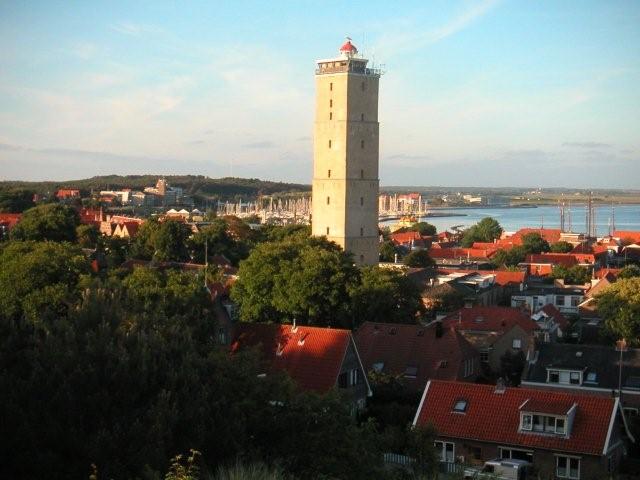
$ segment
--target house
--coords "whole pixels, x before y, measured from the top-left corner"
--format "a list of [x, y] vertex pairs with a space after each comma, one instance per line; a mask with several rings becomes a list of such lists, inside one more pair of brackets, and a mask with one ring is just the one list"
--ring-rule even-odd
[[137, 233], [139, 229], [141, 224], [137, 222], [124, 222], [116, 225], [115, 229], [113, 231], [112, 236], [122, 238], [133, 238]]
[[60, 200], [67, 200], [76, 198], [80, 198], [80, 190], [76, 189], [60, 189], [56, 192], [55, 196]]
[[621, 387], [622, 392], [621, 405], [627, 414], [637, 416], [640, 412], [640, 349], [632, 349], [622, 352], [622, 369], [620, 369], [621, 352], [614, 346], [565, 344], [543, 344], [529, 363], [522, 378], [522, 384], [534, 388], [543, 388], [604, 396], [609, 397]]
[[540, 478], [591, 480], [607, 478], [617, 470], [623, 457], [625, 436], [633, 441], [632, 435], [628, 432], [618, 399], [566, 392], [536, 390], [532, 389], [432, 380], [427, 384], [413, 423], [414, 426], [433, 425], [437, 432], [435, 445], [442, 461], [451, 464], [455, 462], [477, 464], [496, 458], [524, 460], [532, 464]]
[[6, 234], [20, 221], [22, 214], [20, 213], [0, 213], [0, 239]]
[[498, 372], [500, 368], [500, 359], [507, 352], [515, 353], [522, 352], [527, 355], [534, 350], [534, 338], [539, 327], [529, 316], [526, 311], [516, 308], [491, 306], [493, 307], [481, 307], [463, 308], [447, 316], [442, 320], [444, 328], [453, 328], [460, 332], [480, 353], [481, 362], [485, 364], [494, 372]]
[[585, 297], [585, 293], [582, 288], [574, 287], [562, 287], [538, 285], [534, 287], [530, 287], [511, 296], [511, 307], [525, 308], [532, 312], [536, 312], [546, 305], [551, 304], [555, 306], [563, 315], [577, 315], [579, 306], [583, 301]]
[[359, 327], [354, 336], [366, 372], [372, 371], [398, 377], [408, 391], [421, 393], [429, 379], [475, 381], [479, 371], [480, 360], [479, 353], [461, 334], [452, 328], [444, 329], [440, 322], [434, 322], [427, 326], [412, 324], [397, 324], [366, 322]]
[[264, 363], [265, 373], [283, 371], [287, 373], [301, 390], [314, 392], [322, 394], [337, 389], [345, 393], [349, 400], [360, 409], [364, 408], [367, 396], [371, 396], [371, 389], [353, 337], [350, 330], [290, 325], [255, 323], [237, 323], [235, 329], [230, 351], [235, 352], [247, 347], [259, 347]]
[[555, 306], [550, 304], [547, 304], [530, 317], [538, 324], [539, 329], [536, 334], [536, 337], [541, 341], [547, 343], [556, 341], [567, 336], [569, 328], [569, 322]]

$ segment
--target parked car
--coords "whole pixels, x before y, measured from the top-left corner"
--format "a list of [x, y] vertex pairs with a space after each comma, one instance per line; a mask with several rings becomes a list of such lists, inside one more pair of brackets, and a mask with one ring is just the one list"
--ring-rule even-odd
[[486, 462], [481, 468], [465, 468], [463, 478], [466, 480], [525, 480], [530, 463], [526, 461], [513, 459], [509, 460], [499, 459], [495, 459]]

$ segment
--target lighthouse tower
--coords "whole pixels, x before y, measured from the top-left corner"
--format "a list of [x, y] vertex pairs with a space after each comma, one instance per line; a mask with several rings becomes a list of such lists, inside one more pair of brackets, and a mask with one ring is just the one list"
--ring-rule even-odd
[[317, 61], [316, 78], [316, 110], [315, 114], [312, 225], [312, 235], [325, 236], [353, 254], [356, 265], [378, 264], [378, 203], [379, 181], [378, 175], [379, 151], [378, 94], [380, 70], [367, 67], [368, 60], [358, 56], [358, 51], [349, 38], [341, 47], [337, 58]]

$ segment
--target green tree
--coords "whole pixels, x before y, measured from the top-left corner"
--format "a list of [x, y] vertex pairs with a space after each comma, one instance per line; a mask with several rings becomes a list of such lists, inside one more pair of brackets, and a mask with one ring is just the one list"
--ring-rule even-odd
[[428, 250], [414, 250], [405, 256], [403, 260], [405, 265], [410, 267], [425, 268], [434, 266], [435, 264], [434, 260], [429, 256]]
[[621, 269], [621, 270], [618, 275], [618, 279], [623, 279], [636, 277], [640, 277], [640, 268], [639, 266], [634, 264], [630, 264]]
[[587, 283], [591, 280], [591, 271], [587, 268], [579, 265], [575, 265], [570, 267], [566, 267], [562, 265], [557, 265], [553, 267], [550, 277], [554, 279], [563, 279], [565, 284], [580, 285]]
[[385, 262], [394, 262], [396, 254], [399, 254], [398, 250], [393, 242], [388, 240], [380, 244], [380, 261]]
[[482, 219], [482, 220], [465, 231], [461, 242], [462, 246], [467, 248], [472, 246], [473, 242], [492, 242], [496, 239], [500, 238], [503, 230], [499, 223], [494, 219], [490, 217]]
[[365, 321], [399, 323], [416, 323], [416, 318], [425, 312], [418, 287], [408, 277], [396, 270], [374, 266], [361, 268], [361, 280], [359, 284], [353, 286], [350, 293], [352, 301], [353, 321], [355, 327]]
[[34, 192], [29, 190], [21, 189], [4, 189], [0, 190], [0, 213], [20, 213], [31, 208], [35, 205], [33, 201]]
[[531, 232], [522, 236], [522, 244], [527, 254], [538, 254], [543, 252], [547, 252], [551, 249], [548, 243], [538, 232]]
[[81, 275], [89, 271], [89, 262], [78, 247], [64, 243], [27, 241], [23, 242], [12, 241], [4, 245], [0, 250], [0, 318], [7, 321], [14, 320], [24, 316], [31, 322], [46, 323], [51, 319], [65, 313], [74, 300], [78, 298], [76, 287]]
[[423, 236], [433, 236], [437, 234], [437, 230], [435, 226], [429, 223], [425, 222], [417, 222], [411, 226], [411, 230], [419, 232]]
[[498, 249], [495, 254], [491, 258], [491, 263], [496, 267], [514, 267], [524, 261], [526, 257], [526, 251], [524, 247], [520, 246], [515, 246], [510, 249]]
[[250, 249], [249, 244], [245, 241], [234, 238], [228, 231], [229, 228], [227, 222], [224, 218], [217, 218], [212, 221], [211, 225], [206, 226], [199, 232], [192, 237], [191, 244], [194, 260], [199, 263], [205, 263], [205, 242], [209, 256], [217, 254], [223, 255], [230, 260], [233, 264], [237, 265], [239, 261], [247, 257]]
[[27, 240], [42, 241], [47, 240], [60, 242], [65, 241], [74, 242], [76, 239], [76, 228], [79, 224], [79, 217], [77, 213], [73, 208], [59, 204], [45, 204], [37, 206], [25, 211], [20, 221], [11, 231], [11, 238], [18, 240]]
[[77, 241], [79, 245], [83, 248], [96, 248], [100, 234], [97, 228], [93, 225], [87, 225], [83, 224], [76, 227], [76, 231]]
[[554, 253], [568, 253], [572, 251], [574, 247], [571, 243], [564, 241], [557, 241], [559, 242], [552, 243], [550, 246], [550, 251]]
[[255, 247], [247, 259], [240, 263], [239, 278], [232, 289], [231, 296], [240, 308], [240, 318], [244, 321], [286, 322], [295, 319], [304, 324], [317, 325], [349, 326], [349, 286], [358, 280], [358, 271], [353, 265], [353, 260], [336, 245], [321, 238], [312, 238], [301, 240], [295, 239], [278, 242], [264, 242]]
[[155, 219], [150, 219], [143, 224], [139, 230], [133, 243], [131, 252], [134, 258], [161, 261], [174, 261], [183, 262], [189, 260], [188, 240], [191, 235], [191, 231], [188, 226], [181, 222], [173, 220], [165, 220], [161, 222]]
[[605, 327], [611, 337], [615, 339], [624, 338], [634, 346], [640, 346], [640, 277], [634, 277], [620, 279], [596, 296], [597, 305], [598, 311], [604, 320]]

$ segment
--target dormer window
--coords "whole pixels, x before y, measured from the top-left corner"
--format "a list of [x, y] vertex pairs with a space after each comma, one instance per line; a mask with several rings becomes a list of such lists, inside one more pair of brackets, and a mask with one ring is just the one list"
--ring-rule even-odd
[[569, 385], [581, 385], [583, 382], [583, 372], [579, 370], [563, 370], [547, 369], [547, 383], [555, 383]]
[[597, 383], [597, 376], [596, 372], [589, 372], [587, 375], [586, 382], [591, 383]]
[[566, 435], [566, 417], [562, 416], [545, 415], [541, 414], [527, 413], [523, 413], [521, 416], [520, 431], [528, 431], [540, 433], [545, 433], [561, 435]]
[[384, 362], [380, 361], [381, 362], [376, 362], [372, 364], [372, 370], [378, 373], [382, 372], [384, 368]]
[[408, 378], [416, 378], [417, 376], [417, 370], [418, 370], [417, 366], [414, 366], [410, 365], [406, 367], [405, 371], [404, 376]]

